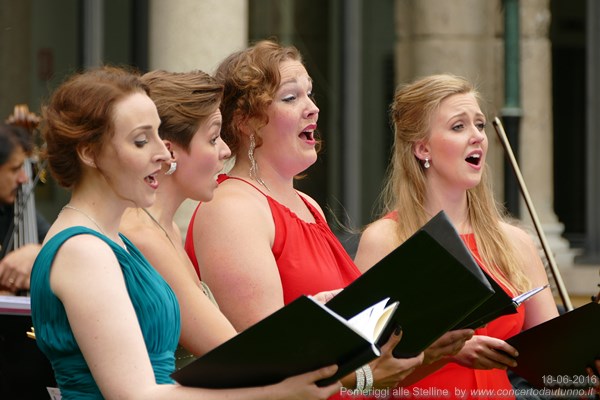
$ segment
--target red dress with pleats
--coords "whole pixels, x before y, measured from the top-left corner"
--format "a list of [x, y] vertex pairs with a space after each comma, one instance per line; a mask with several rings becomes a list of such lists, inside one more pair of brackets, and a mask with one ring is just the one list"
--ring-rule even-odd
[[[313, 295], [323, 291], [335, 290], [346, 286], [360, 276], [360, 272], [353, 261], [329, 227], [326, 221], [316, 208], [299, 195], [314, 217], [315, 223], [309, 223], [299, 218], [290, 210], [263, 192], [251, 183], [242, 179], [223, 175], [219, 175], [219, 183], [229, 179], [237, 179], [252, 186], [266, 197], [272, 214], [275, 227], [275, 237], [272, 249], [280, 274], [284, 296], [284, 303], [287, 304], [301, 295]], [[193, 244], [193, 226], [198, 207], [193, 215], [188, 228], [185, 247], [188, 254], [198, 273], [198, 265]]]
[[[486, 370], [467, 368], [455, 363], [449, 363], [439, 370], [427, 376], [413, 385], [404, 388], [411, 394], [412, 398], [417, 398], [417, 394], [424, 398], [474, 399], [483, 400], [501, 400], [515, 399], [514, 392], [506, 371], [498, 369]], [[525, 303], [518, 308], [518, 313], [500, 317], [481, 328], [475, 329], [475, 335], [484, 335], [505, 340], [513, 336], [521, 331], [524, 323], [525, 311]], [[481, 264], [474, 234], [460, 235], [481, 267], [486, 271], [486, 267]], [[497, 283], [512, 297], [511, 292], [501, 283]]]

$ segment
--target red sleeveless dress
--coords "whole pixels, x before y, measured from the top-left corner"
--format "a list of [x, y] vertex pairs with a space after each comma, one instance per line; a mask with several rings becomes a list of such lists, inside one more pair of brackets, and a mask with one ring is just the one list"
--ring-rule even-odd
[[[284, 296], [284, 303], [287, 304], [303, 294], [312, 295], [320, 292], [343, 288], [360, 276], [360, 272], [339, 241], [329, 227], [326, 221], [316, 208], [300, 196], [314, 217], [315, 223], [309, 223], [299, 218], [290, 210], [263, 192], [253, 184], [242, 179], [225, 175], [219, 175], [218, 182], [220, 183], [228, 179], [237, 179], [250, 185], [260, 192], [266, 197], [272, 214], [275, 227], [275, 237], [272, 249], [280, 274]], [[186, 239], [185, 248], [198, 274], [199, 270], [194, 248], [193, 227], [199, 204], [194, 213], [189, 224]]]
[[[500, 400], [516, 399], [506, 371], [498, 369], [488, 370], [473, 369], [461, 366], [455, 363], [449, 363], [437, 371], [431, 374], [414, 384], [401, 389], [397, 388], [396, 391], [403, 392], [406, 398], [433, 398], [456, 399]], [[518, 309], [517, 313], [500, 317], [483, 327], [475, 330], [475, 335], [484, 335], [505, 340], [513, 336], [521, 331], [524, 323], [526, 305], [522, 304]], [[461, 237], [482, 269], [487, 272], [486, 267], [482, 264], [475, 239], [474, 234], [466, 234]], [[512, 297], [511, 291], [500, 282], [496, 282]], [[397, 213], [392, 213], [385, 217], [397, 220]]]

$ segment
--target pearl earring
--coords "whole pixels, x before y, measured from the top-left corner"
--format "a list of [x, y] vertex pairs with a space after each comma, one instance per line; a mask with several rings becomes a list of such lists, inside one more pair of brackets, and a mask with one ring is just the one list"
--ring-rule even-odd
[[430, 168], [431, 164], [430, 164], [428, 156], [427, 158], [426, 156], [424, 164], [424, 168], [426, 169]]

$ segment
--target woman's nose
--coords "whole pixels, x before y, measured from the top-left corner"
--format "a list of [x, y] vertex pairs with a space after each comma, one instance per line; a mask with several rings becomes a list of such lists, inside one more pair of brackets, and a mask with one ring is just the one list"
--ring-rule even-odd
[[219, 153], [220, 155], [220, 159], [226, 159], [230, 157], [231, 155], [231, 151], [228, 145], [220, 138], [221, 148]]
[[158, 146], [157, 149], [157, 153], [154, 159], [158, 162], [166, 162], [172, 159], [171, 154], [162, 140], [158, 140], [157, 142]]
[[479, 127], [475, 126], [473, 128], [473, 134], [471, 138], [471, 142], [474, 143], [482, 142], [487, 136], [485, 132], [485, 129], [479, 129]]

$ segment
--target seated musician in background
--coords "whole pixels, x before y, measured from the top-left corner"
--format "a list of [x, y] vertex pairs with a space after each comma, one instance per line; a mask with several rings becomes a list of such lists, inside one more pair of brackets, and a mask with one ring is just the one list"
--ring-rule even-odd
[[[13, 230], [14, 210], [17, 192], [20, 186], [28, 180], [24, 167], [24, 161], [31, 152], [33, 145], [30, 135], [25, 128], [2, 123], [0, 127], [0, 242], [0, 295], [13, 295], [28, 291], [31, 270], [41, 245], [36, 243], [26, 244], [16, 249], [10, 244]], [[35, 341], [27, 337], [26, 333], [32, 325], [31, 318], [27, 316], [11, 315], [0, 315], [0, 399], [37, 398], [47, 398], [46, 386], [55, 386], [53, 374], [49, 363], [37, 348]], [[42, 241], [50, 225], [37, 213], [37, 224], [39, 240]]]
[[[0, 255], [0, 294], [15, 294], [20, 291], [29, 289], [29, 279], [32, 266], [41, 246], [39, 243], [30, 243], [13, 250], [10, 242], [14, 225], [14, 205], [19, 187], [28, 180], [24, 167], [24, 163], [31, 151], [33, 146], [30, 134], [24, 128], [7, 124], [0, 124], [0, 238], [1, 242]], [[43, 240], [49, 226], [48, 222], [37, 213], [37, 223], [39, 242]]]

